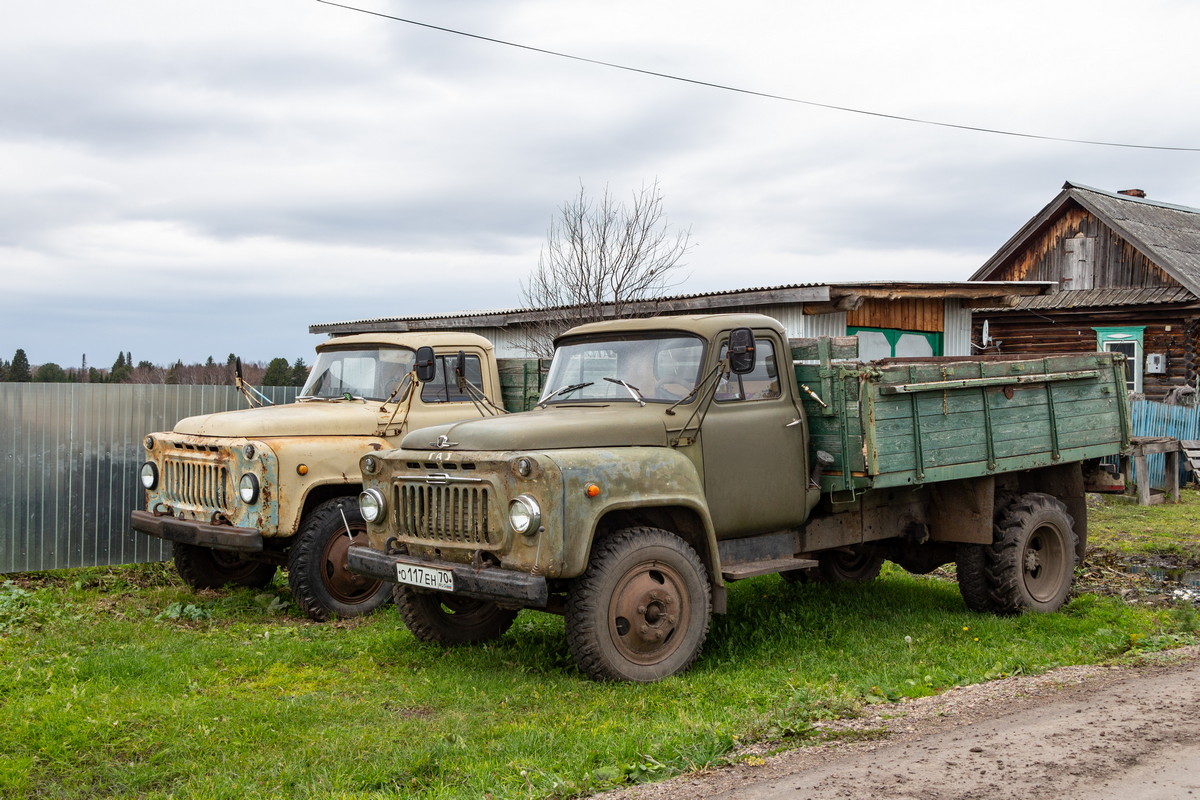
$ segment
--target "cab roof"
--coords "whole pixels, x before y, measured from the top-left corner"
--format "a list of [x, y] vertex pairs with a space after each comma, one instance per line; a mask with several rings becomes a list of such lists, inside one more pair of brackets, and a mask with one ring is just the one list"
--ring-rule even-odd
[[675, 315], [605, 321], [584, 324], [570, 329], [555, 339], [556, 344], [564, 338], [586, 335], [656, 331], [690, 333], [710, 339], [724, 331], [740, 327], [774, 330], [786, 339], [785, 329], [776, 319], [762, 314], [744, 313]]
[[437, 350], [477, 348], [486, 352], [492, 352], [494, 348], [491, 342], [483, 336], [464, 332], [426, 331], [420, 332], [385, 333], [365, 333], [336, 336], [320, 343], [315, 347], [318, 352], [332, 348], [381, 345], [414, 349], [424, 346], [429, 346]]

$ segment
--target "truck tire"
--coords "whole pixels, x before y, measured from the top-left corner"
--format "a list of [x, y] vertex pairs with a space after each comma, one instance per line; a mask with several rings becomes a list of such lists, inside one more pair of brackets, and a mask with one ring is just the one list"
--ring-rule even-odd
[[359, 616], [372, 612], [388, 600], [391, 588], [383, 582], [350, 572], [346, 567], [347, 551], [350, 545], [367, 545], [366, 527], [357, 503], [350, 498], [339, 498], [322, 503], [306, 516], [291, 546], [288, 557], [288, 578], [294, 600], [306, 615], [315, 621], [325, 621], [334, 616], [345, 618]]
[[857, 547], [834, 550], [818, 555], [819, 566], [813, 571], [815, 579], [828, 583], [852, 582], [857, 583], [868, 582], [878, 577], [885, 558], [872, 547]]
[[177, 571], [186, 583], [196, 590], [221, 588], [230, 584], [261, 589], [270, 583], [277, 569], [271, 564], [244, 559], [233, 553], [179, 542], [173, 542], [173, 560]]
[[991, 545], [963, 545], [959, 547], [957, 568], [960, 591], [969, 609], [1009, 616], [1030, 611], [1047, 613], [1061, 609], [1071, 591], [1077, 559], [1074, 523], [1063, 503], [1050, 495], [1039, 493], [1028, 493], [1018, 497], [1000, 511], [996, 521]]
[[599, 542], [593, 549], [586, 572], [572, 582], [566, 605], [566, 630], [570, 649], [581, 671], [595, 681], [651, 682], [684, 671], [697, 659], [707, 635], [711, 614], [710, 579], [695, 550], [674, 534], [656, 528], [638, 527], [621, 530]]
[[393, 588], [394, 602], [404, 622], [418, 640], [448, 644], [474, 643], [494, 640], [504, 634], [511, 626], [518, 612], [514, 610], [503, 608], [493, 602], [464, 597], [450, 593], [429, 591], [397, 583]]
[[968, 610], [979, 613], [1001, 613], [992, 598], [987, 571], [987, 556], [990, 546], [979, 544], [960, 544], [956, 552], [956, 575], [960, 593]]

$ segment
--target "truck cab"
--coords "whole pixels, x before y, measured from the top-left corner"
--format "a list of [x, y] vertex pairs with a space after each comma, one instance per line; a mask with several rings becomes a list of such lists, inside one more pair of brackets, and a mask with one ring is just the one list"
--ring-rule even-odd
[[[348, 617], [370, 612], [389, 598], [389, 586], [345, 569], [347, 547], [367, 538], [355, 498], [361, 489], [358, 461], [364, 453], [394, 448], [411, 429], [500, 411], [501, 389], [493, 346], [481, 336], [459, 333], [359, 333], [335, 337], [317, 345], [315, 363], [295, 403], [188, 417], [169, 430], [147, 434], [142, 441], [147, 459], [140, 474], [145, 490], [145, 509], [132, 512], [131, 525], [140, 532], [173, 541], [174, 561], [182, 577], [194, 588], [217, 588], [229, 583], [260, 587], [271, 580], [278, 566], [286, 566], [293, 597], [311, 618]], [[418, 354], [424, 352], [430, 372], [426, 380], [416, 380]]]

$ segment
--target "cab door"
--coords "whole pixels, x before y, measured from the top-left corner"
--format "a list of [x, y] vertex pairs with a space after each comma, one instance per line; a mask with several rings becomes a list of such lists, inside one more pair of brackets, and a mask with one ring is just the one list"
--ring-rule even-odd
[[[792, 369], [790, 350], [768, 331], [755, 332], [755, 370], [745, 375], [732, 374], [721, 381], [702, 427], [701, 441], [705, 488], [709, 509], [718, 537], [729, 538], [800, 526], [806, 514], [807, 476], [807, 431], [794, 394], [794, 380], [788, 380]], [[719, 345], [722, 358], [729, 342], [727, 334]]]

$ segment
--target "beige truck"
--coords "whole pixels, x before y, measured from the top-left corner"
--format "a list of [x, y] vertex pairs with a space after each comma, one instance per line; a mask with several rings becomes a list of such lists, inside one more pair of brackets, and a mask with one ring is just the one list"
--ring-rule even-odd
[[172, 542], [175, 567], [196, 590], [227, 585], [263, 586], [271, 581], [278, 566], [285, 566], [295, 602], [313, 620], [355, 616], [370, 612], [389, 599], [390, 585], [346, 570], [346, 552], [353, 543], [366, 543], [366, 529], [355, 498], [362, 489], [358, 463], [364, 453], [395, 448], [404, 434], [416, 428], [525, 409], [538, 399], [540, 374], [534, 359], [496, 359], [492, 344], [482, 336], [452, 332], [342, 334], [319, 344], [309, 377], [295, 402], [184, 418], [172, 430], [147, 434], [142, 442], [147, 456], [139, 475], [145, 490], [145, 506], [130, 515], [133, 529]]

